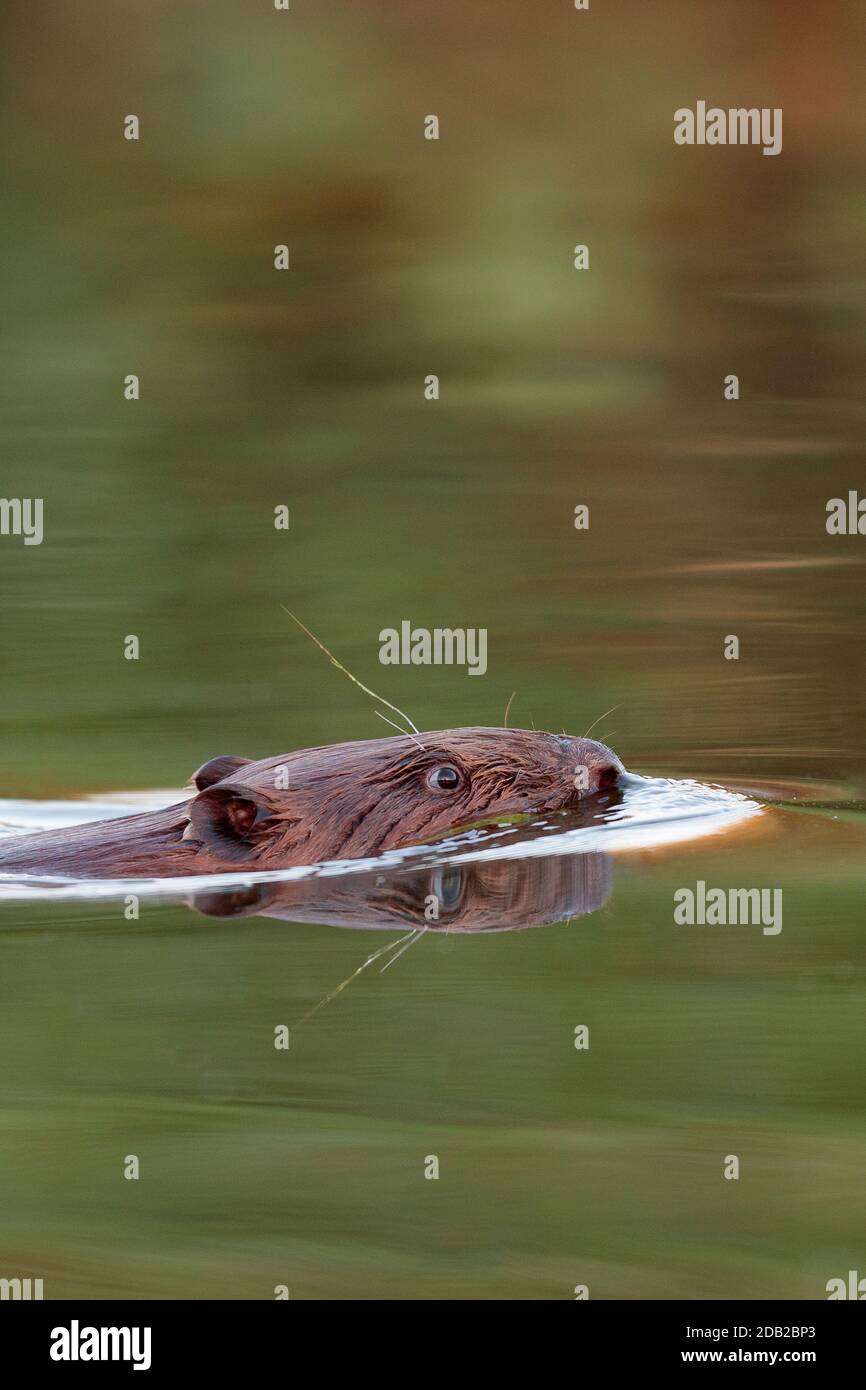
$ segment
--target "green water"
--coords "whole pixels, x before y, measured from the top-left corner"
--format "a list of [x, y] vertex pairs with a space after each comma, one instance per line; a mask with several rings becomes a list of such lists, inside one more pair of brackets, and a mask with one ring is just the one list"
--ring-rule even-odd
[[[232, 3], [63, 6], [10, 4], [4, 40], [0, 389], [3, 497], [44, 497], [45, 542], [0, 536], [1, 796], [40, 798], [177, 785], [214, 754], [255, 756], [386, 731], [368, 702], [293, 626], [279, 605], [295, 610], [356, 673], [426, 728], [499, 723], [513, 690], [512, 724], [582, 733], [591, 723], [636, 771], [730, 782], [839, 806], [839, 817], [778, 810], [723, 837], [617, 859], [612, 894], [597, 914], [533, 931], [423, 938], [383, 974], [366, 971], [275, 1050], [274, 1027], [292, 1025], [382, 945], [381, 933], [147, 905], [133, 922], [114, 904], [0, 905], [0, 1276], [44, 1277], [46, 1297], [270, 1298], [281, 1283], [297, 1298], [569, 1298], [584, 1283], [593, 1297], [823, 1298], [826, 1280], [864, 1267], [864, 819], [856, 809], [866, 782], [863, 536], [827, 536], [825, 503], [864, 482], [863, 158], [851, 133], [863, 23], [834, 7], [829, 23], [794, 12], [781, 32], [740, 4], [720, 40], [715, 7], [630, 4], [532, 16], [525, 6], [292, 7], [288, 15]], [[676, 148], [671, 113], [685, 101], [727, 97], [785, 107], [784, 153]], [[378, 632], [403, 621], [489, 630], [488, 674], [379, 665]], [[675, 926], [672, 893], [694, 882], [784, 890], [784, 930]], [[421, 139], [427, 112], [441, 115], [439, 144]], [[291, 271], [273, 270], [273, 246], [290, 244]], [[590, 244], [591, 270], [571, 268], [576, 242]], [[121, 138], [128, 111], [141, 116], [141, 141]], [[140, 374], [141, 400], [124, 401], [123, 378]], [[740, 374], [741, 400], [722, 399], [727, 373]], [[424, 401], [423, 380], [440, 375], [441, 400]], [[740, 636], [740, 660], [722, 659], [727, 634]], [[140, 637], [140, 660], [123, 659], [126, 635]], [[722, 1178], [728, 1154], [740, 1156], [740, 1180]], [[572, 525], [577, 504], [591, 507], [588, 532]], [[292, 512], [287, 533], [272, 525], [279, 504]], [[140, 1158], [139, 1181], [122, 1176], [128, 1154]], [[822, 82], [804, 82], [805, 52]]]

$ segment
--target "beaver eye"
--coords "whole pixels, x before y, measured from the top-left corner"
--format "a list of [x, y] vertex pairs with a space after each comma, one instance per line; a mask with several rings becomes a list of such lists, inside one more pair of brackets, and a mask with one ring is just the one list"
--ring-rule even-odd
[[428, 776], [428, 784], [435, 789], [449, 791], [456, 789], [460, 785], [461, 777], [457, 769], [450, 765], [443, 765], [432, 770]]
[[435, 871], [432, 882], [433, 891], [443, 909], [453, 909], [459, 904], [463, 890], [463, 872], [458, 868], [449, 868], [444, 870], [440, 869]]

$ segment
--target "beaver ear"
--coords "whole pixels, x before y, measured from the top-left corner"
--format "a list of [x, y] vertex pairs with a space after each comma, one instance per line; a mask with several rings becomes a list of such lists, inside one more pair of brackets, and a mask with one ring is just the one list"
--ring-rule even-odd
[[182, 838], [199, 840], [212, 852], [225, 860], [246, 860], [260, 841], [259, 828], [271, 814], [271, 807], [251, 789], [242, 785], [221, 784], [206, 789], [191, 801], [188, 808], [189, 824]]
[[240, 768], [249, 764], [251, 760], [237, 756], [225, 755], [213, 758], [201, 766], [192, 776], [190, 780], [200, 792], [234, 773]]
[[273, 899], [273, 886], [269, 884], [257, 884], [225, 890], [217, 890], [196, 893], [187, 899], [188, 905], [201, 914], [213, 917], [231, 917], [255, 915]]

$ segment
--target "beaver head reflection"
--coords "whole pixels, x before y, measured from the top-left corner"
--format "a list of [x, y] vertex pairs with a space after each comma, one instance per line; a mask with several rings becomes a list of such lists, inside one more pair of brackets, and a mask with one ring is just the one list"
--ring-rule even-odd
[[608, 855], [593, 853], [449, 863], [421, 869], [311, 877], [289, 882], [268, 882], [197, 893], [184, 900], [197, 911], [212, 917], [257, 916], [370, 930], [413, 927], [452, 932], [506, 931], [547, 925], [595, 912], [607, 901], [612, 885], [612, 864]]

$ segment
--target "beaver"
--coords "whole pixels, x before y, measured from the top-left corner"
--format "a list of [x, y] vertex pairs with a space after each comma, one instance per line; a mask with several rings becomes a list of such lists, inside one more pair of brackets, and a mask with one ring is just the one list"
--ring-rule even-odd
[[0, 871], [92, 878], [174, 877], [241, 870], [273, 870], [337, 859], [355, 859], [438, 839], [473, 823], [529, 813], [548, 814], [570, 809], [586, 798], [613, 792], [625, 768], [608, 747], [589, 739], [518, 729], [470, 727], [315, 747], [257, 761], [231, 756], [214, 757], [193, 774], [194, 797], [161, 810], [0, 840]]
[[324, 924], [352, 929], [392, 931], [405, 928], [446, 933], [504, 932], [544, 926], [597, 912], [609, 897], [614, 879], [611, 856], [594, 852], [474, 863], [464, 862], [384, 873], [371, 870], [334, 875], [309, 876], [289, 881], [274, 880], [196, 891], [184, 897], [178, 889], [178, 899], [203, 915], [220, 918], [257, 916], [299, 923]]

